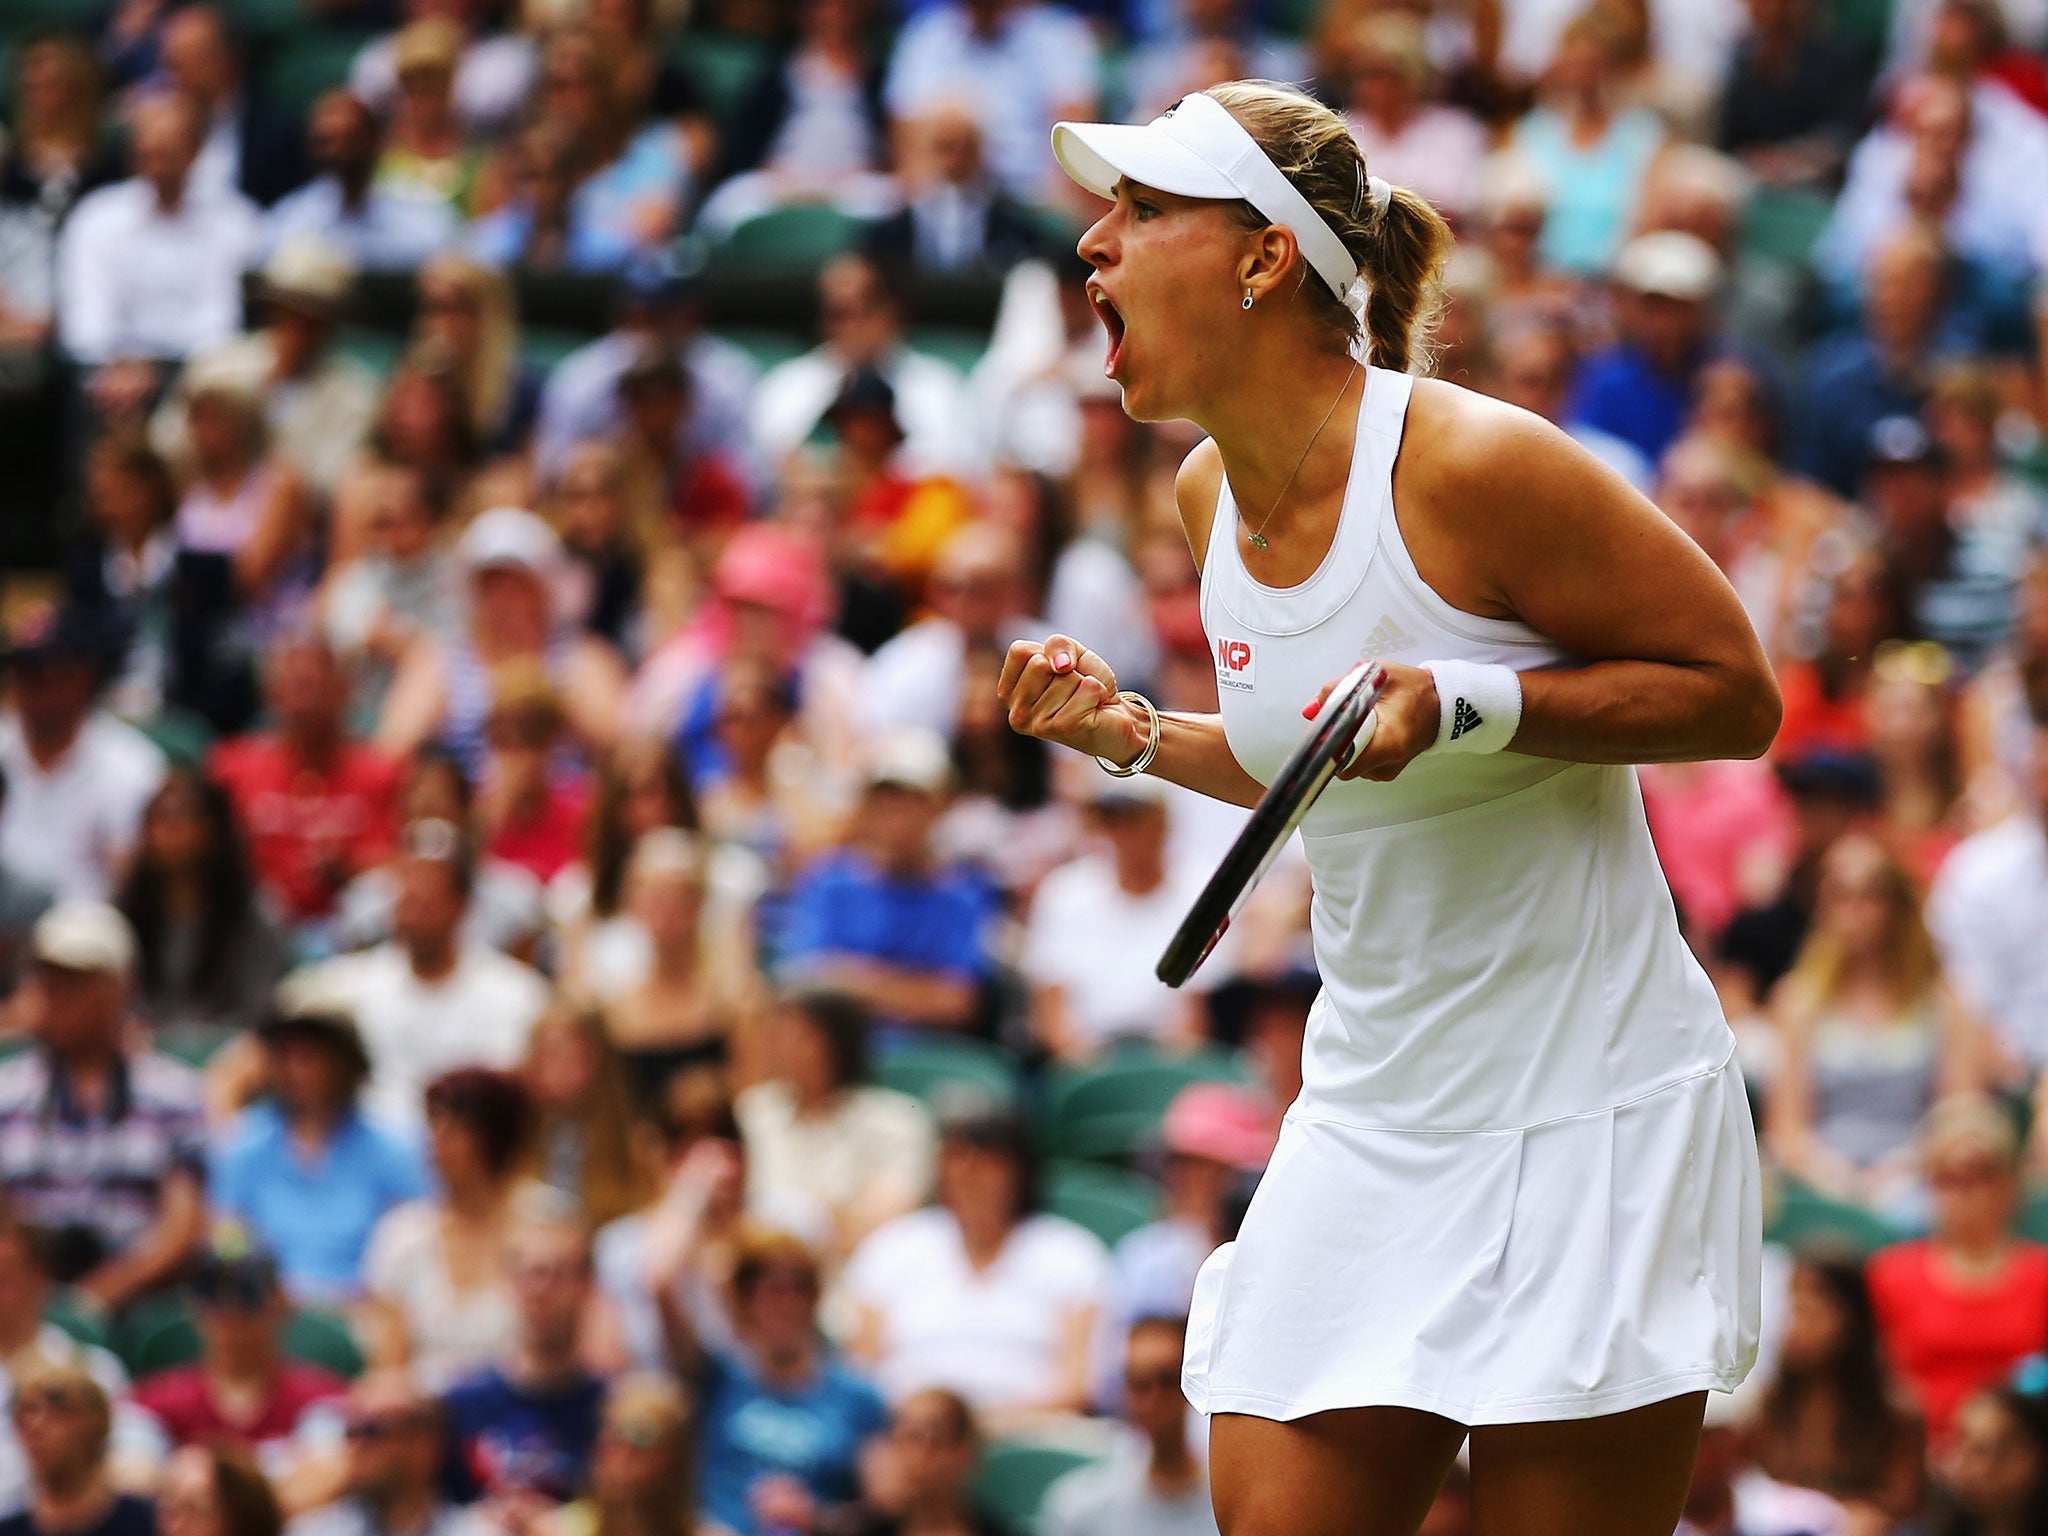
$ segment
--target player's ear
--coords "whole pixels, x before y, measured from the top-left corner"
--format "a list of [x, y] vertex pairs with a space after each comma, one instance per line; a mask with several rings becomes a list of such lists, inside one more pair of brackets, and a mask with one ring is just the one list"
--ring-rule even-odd
[[1297, 241], [1292, 231], [1278, 224], [1268, 224], [1263, 229], [1247, 234], [1245, 249], [1238, 262], [1237, 285], [1240, 292], [1249, 292], [1255, 304], [1280, 291], [1282, 283], [1301, 266]]

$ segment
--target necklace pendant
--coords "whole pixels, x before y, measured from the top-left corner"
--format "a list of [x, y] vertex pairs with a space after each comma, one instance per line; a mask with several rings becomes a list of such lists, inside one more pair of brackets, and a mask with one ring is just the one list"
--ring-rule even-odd
[[1263, 533], [1255, 531], [1248, 536], [1248, 541], [1253, 550], [1264, 551], [1269, 547], [1268, 542]]

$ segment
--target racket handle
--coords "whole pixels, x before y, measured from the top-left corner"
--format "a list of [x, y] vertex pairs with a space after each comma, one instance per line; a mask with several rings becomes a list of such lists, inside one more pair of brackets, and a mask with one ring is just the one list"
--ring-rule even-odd
[[1376, 707], [1367, 712], [1349, 751], [1337, 771], [1346, 771], [1369, 747], [1376, 733], [1377, 723]]

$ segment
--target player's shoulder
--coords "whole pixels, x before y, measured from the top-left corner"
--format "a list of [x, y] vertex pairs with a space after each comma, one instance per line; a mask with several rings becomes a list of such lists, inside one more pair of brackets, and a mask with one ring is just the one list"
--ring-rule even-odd
[[1175, 500], [1196, 566], [1200, 568], [1206, 556], [1210, 533], [1224, 480], [1224, 467], [1220, 449], [1213, 438], [1204, 437], [1184, 458], [1175, 476]]
[[1526, 472], [1530, 455], [1569, 454], [1574, 446], [1568, 435], [1535, 413], [1449, 381], [1427, 378], [1416, 380], [1403, 432], [1402, 455], [1405, 469], [1445, 482], [1506, 477]]

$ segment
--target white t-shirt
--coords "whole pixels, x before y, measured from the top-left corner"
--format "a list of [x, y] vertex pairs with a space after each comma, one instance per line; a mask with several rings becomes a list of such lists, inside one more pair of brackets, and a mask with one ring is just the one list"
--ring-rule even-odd
[[[1188, 861], [1170, 862], [1166, 878], [1151, 892], [1136, 896], [1119, 887], [1112, 861], [1104, 854], [1088, 854], [1049, 873], [1037, 890], [1026, 925], [1021, 970], [1032, 986], [1059, 986], [1077, 1031], [1094, 1044], [1120, 1037], [1159, 1035], [1175, 1014], [1175, 992], [1157, 979], [1155, 966], [1206, 880], [1206, 870]], [[1195, 991], [1211, 987], [1230, 971], [1213, 956], [1186, 984]]]
[[46, 772], [30, 756], [16, 716], [0, 716], [0, 767], [8, 781], [4, 805], [0, 805], [0, 864], [66, 898], [108, 899], [115, 888], [139, 830], [142, 814], [168, 771], [164, 753], [138, 731], [111, 716], [97, 712], [85, 720], [70, 750]]
[[892, 1402], [931, 1385], [956, 1389], [982, 1412], [1042, 1405], [1054, 1395], [1068, 1325], [1076, 1313], [1100, 1309], [1108, 1294], [1109, 1256], [1095, 1236], [1064, 1218], [1040, 1214], [1019, 1223], [993, 1265], [978, 1274], [970, 1265], [954, 1217], [941, 1207], [911, 1213], [877, 1229], [852, 1255], [842, 1281], [847, 1298], [881, 1314], [884, 1355], [876, 1372], [877, 1383]]
[[517, 1314], [508, 1283], [495, 1279], [479, 1289], [457, 1290], [449, 1274], [439, 1205], [425, 1200], [404, 1204], [385, 1214], [374, 1227], [364, 1258], [364, 1286], [369, 1295], [393, 1307], [404, 1320], [413, 1351], [411, 1368], [425, 1390], [440, 1391], [495, 1360], [517, 1327]]
[[464, 942], [453, 970], [439, 981], [425, 982], [416, 975], [403, 949], [395, 942], [321, 962], [304, 982], [320, 996], [345, 1000], [353, 1009], [373, 1066], [363, 1100], [365, 1111], [388, 1126], [417, 1127], [422, 1119], [422, 1093], [429, 1082], [445, 1071], [470, 1065], [510, 1070], [522, 1061], [532, 1026], [547, 1004], [550, 991], [544, 978], [530, 967], [479, 944]]
[[1947, 858], [1930, 892], [1926, 915], [1947, 973], [1963, 998], [1983, 1015], [2011, 1048], [2037, 1067], [2048, 1060], [2048, 951], [2041, 942], [2048, 933], [2048, 837], [2035, 817], [2020, 813], [1963, 841]]
[[[964, 680], [965, 640], [961, 628], [949, 619], [934, 617], [914, 623], [878, 648], [867, 663], [860, 691], [867, 730], [876, 732], [919, 727], [949, 738], [957, 731]], [[1043, 620], [1019, 615], [1005, 624], [1004, 645], [1018, 639], [1041, 639], [1048, 631]]]
[[905, 1207], [922, 1199], [930, 1185], [936, 1149], [935, 1129], [930, 1114], [914, 1099], [886, 1088], [859, 1085], [848, 1089], [826, 1115], [812, 1120], [797, 1117], [795, 1096], [786, 1083], [773, 1080], [750, 1087], [738, 1096], [735, 1107], [747, 1151], [750, 1199], [795, 1198], [821, 1206], [836, 1216], [879, 1188], [897, 1194]]

